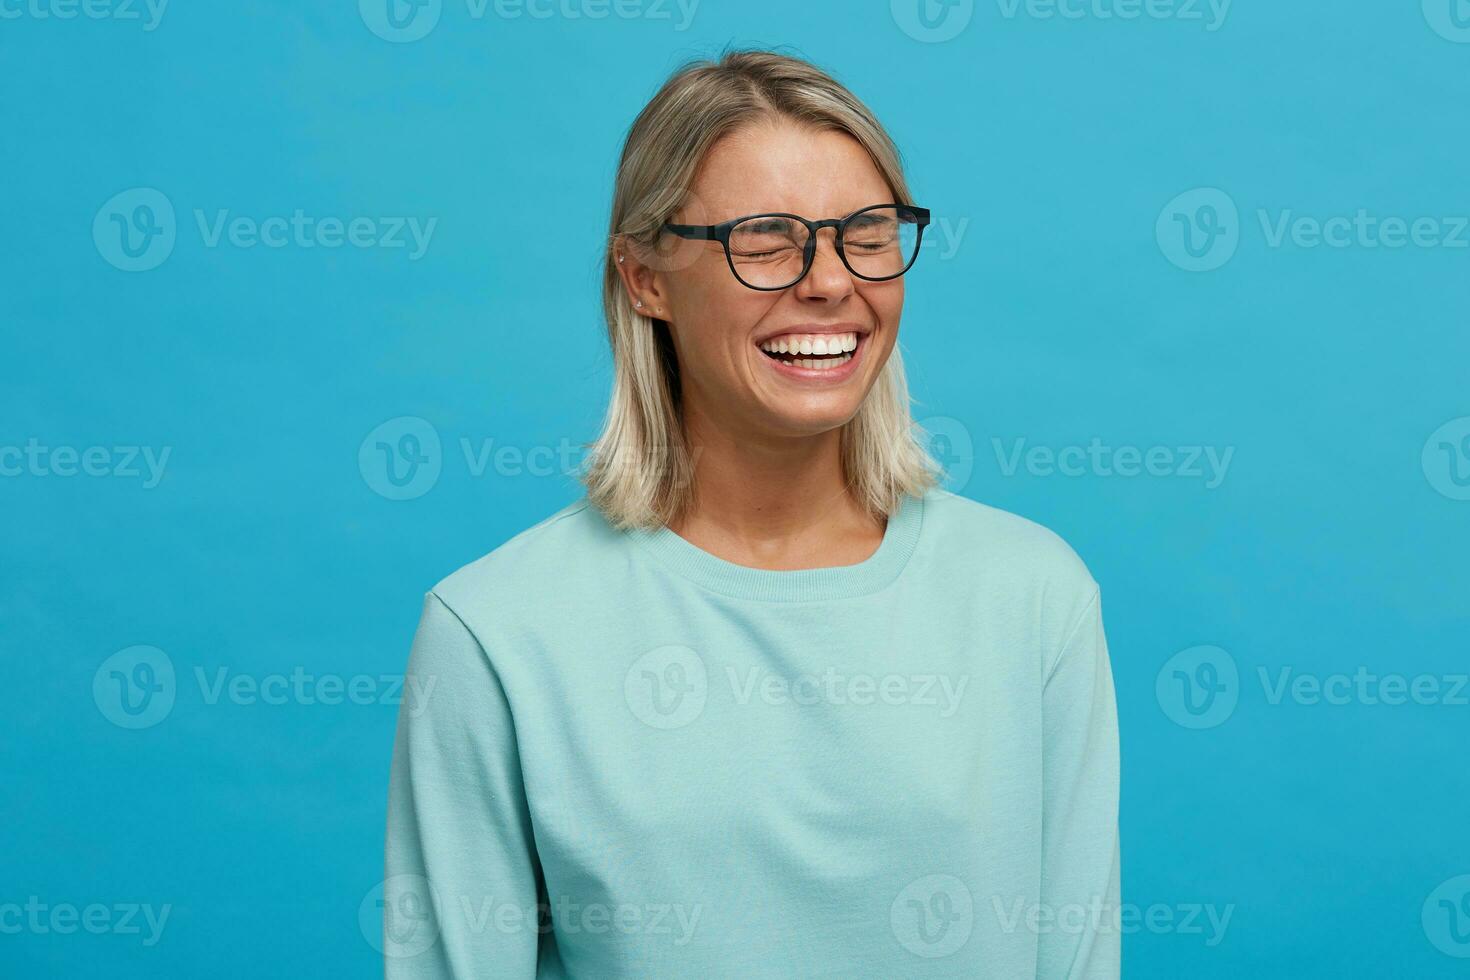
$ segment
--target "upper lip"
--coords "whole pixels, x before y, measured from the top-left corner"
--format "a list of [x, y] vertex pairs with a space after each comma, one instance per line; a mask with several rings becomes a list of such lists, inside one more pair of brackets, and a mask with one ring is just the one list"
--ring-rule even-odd
[[777, 337], [795, 334], [825, 335], [855, 333], [861, 337], [871, 332], [871, 328], [854, 323], [838, 323], [834, 324], [798, 324], [771, 330], [763, 333], [754, 341], [758, 345]]

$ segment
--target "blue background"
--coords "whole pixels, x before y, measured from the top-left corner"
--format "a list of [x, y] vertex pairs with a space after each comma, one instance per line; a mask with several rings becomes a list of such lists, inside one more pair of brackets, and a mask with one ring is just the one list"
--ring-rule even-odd
[[[394, 704], [210, 701], [195, 676], [370, 676], [373, 696], [393, 696], [426, 587], [579, 495], [560, 467], [471, 463], [482, 451], [575, 448], [596, 435], [610, 381], [597, 278], [613, 169], [624, 129], [671, 68], [728, 44], [785, 45], [835, 72], [890, 126], [938, 228], [911, 278], [902, 335], [918, 419], [937, 418], [955, 490], [1050, 525], [1081, 553], [1102, 586], [1122, 727], [1124, 900], [1140, 909], [1231, 908], [1225, 936], [1148, 927], [1124, 938], [1126, 976], [1195, 978], [1467, 975], [1470, 952], [1431, 893], [1459, 901], [1470, 865], [1466, 705], [1272, 700], [1258, 674], [1452, 676], [1470, 667], [1470, 502], [1458, 481], [1470, 467], [1470, 232], [1455, 247], [1273, 244], [1260, 216], [1440, 218], [1444, 237], [1468, 214], [1470, 47], [1442, 4], [1234, 3], [1223, 23], [1177, 16], [1107, 17], [1108, 0], [1071, 19], [992, 0], [950, 10], [952, 38], [929, 40], [897, 4], [702, 1], [684, 31], [678, 7], [648, 1], [595, 20], [589, 0], [515, 18], [445, 0], [429, 33], [406, 43], [353, 3], [170, 4], [159, 21], [58, 17], [65, 0], [3, 0], [0, 120], [0, 447], [107, 447], [112, 475], [70, 475], [64, 460], [10, 468], [0, 480], [0, 653], [5, 686], [0, 903], [170, 905], [162, 938], [25, 928], [0, 934], [0, 976], [371, 976], [381, 968], [357, 915], [379, 881]], [[435, 218], [429, 248], [209, 245], [194, 215], [263, 218]], [[1013, 446], [1083, 447], [1096, 437], [1107, 446], [1232, 448], [1225, 479], [1005, 466]], [[167, 717], [136, 731], [118, 725], [103, 661], [137, 644], [155, 648], [178, 676]], [[151, 270], [125, 271], [107, 202], [132, 188], [156, 189], [175, 210], [173, 249]], [[1202, 644], [1236, 679], [1223, 708], [1194, 728], [1168, 661]], [[368, 434], [424, 431], [441, 440], [412, 499], [396, 499]], [[1237, 208], [1206, 271], [1186, 271], [1171, 225], [1206, 233], [1211, 215], [1172, 199], [1215, 187]], [[161, 481], [127, 475], [127, 446], [170, 452]]]

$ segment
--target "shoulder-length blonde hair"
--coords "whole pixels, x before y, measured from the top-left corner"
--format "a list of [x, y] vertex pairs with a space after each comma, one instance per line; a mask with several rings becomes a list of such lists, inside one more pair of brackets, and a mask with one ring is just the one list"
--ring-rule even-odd
[[[658, 248], [663, 226], [685, 203], [694, 176], [708, 148], [736, 128], [761, 119], [786, 118], [817, 128], [845, 132], [863, 145], [891, 188], [895, 202], [912, 203], [897, 147], [869, 109], [833, 77], [804, 60], [765, 50], [731, 50], [715, 61], [695, 61], [676, 70], [639, 114], [626, 137], [617, 173], [603, 275], [603, 304], [614, 362], [614, 383], [602, 433], [592, 445], [583, 477], [589, 499], [616, 528], [654, 528], [680, 517], [692, 500], [694, 461], [682, 425], [678, 366], [667, 322], [636, 311], [621, 281], [614, 252], [619, 240], [626, 237], [651, 252]], [[937, 483], [938, 468], [910, 415], [908, 386], [897, 345], [856, 415], [844, 425], [840, 440], [844, 477], [855, 498], [877, 516], [893, 514], [903, 493], [919, 495]]]

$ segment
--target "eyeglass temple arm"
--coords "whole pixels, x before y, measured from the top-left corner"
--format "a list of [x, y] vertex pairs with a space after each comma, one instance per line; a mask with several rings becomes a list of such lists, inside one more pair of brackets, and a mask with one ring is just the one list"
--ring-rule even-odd
[[[727, 222], [722, 225], [710, 225], [706, 226], [669, 223], [663, 225], [663, 229], [686, 239], [716, 241], [721, 240], [721, 232], [733, 223]], [[903, 205], [908, 210], [913, 212], [920, 226], [926, 226], [930, 221], [930, 209], [909, 205]], [[832, 219], [826, 222], [818, 222], [823, 226], [837, 226], [841, 221], [837, 219]]]
[[702, 226], [665, 223], [664, 229], [683, 238], [694, 240], [719, 240], [719, 226]]

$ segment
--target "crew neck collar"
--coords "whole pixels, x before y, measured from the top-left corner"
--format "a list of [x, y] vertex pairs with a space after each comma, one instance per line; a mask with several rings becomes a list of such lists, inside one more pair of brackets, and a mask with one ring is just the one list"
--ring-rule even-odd
[[703, 550], [664, 525], [656, 529], [629, 529], [622, 532], [664, 565], [707, 589], [729, 596], [765, 601], [796, 602], [845, 598], [870, 594], [887, 586], [903, 571], [918, 543], [923, 523], [924, 497], [904, 493], [896, 510], [888, 519], [881, 544], [865, 561], [850, 565], [791, 570], [760, 569], [733, 563]]

